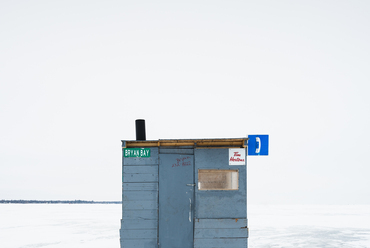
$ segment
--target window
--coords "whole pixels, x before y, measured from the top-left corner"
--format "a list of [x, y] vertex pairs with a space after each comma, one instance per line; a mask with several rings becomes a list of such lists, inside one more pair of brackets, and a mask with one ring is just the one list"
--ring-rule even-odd
[[199, 169], [198, 172], [198, 190], [238, 190], [239, 188], [239, 170], [228, 170], [206, 169]]

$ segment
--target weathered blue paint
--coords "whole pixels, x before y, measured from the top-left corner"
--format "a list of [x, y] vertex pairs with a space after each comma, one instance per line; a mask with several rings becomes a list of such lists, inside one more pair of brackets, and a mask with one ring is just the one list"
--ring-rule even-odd
[[245, 227], [249, 224], [248, 223], [247, 219], [195, 219], [195, 228], [200, 229], [215, 228], [219, 228], [236, 229]]
[[247, 242], [247, 238], [211, 238], [207, 239], [198, 239], [194, 241], [194, 248], [240, 248], [238, 247], [246, 248], [248, 244]]
[[200, 190], [196, 187], [195, 193], [196, 197], [196, 208], [195, 217], [201, 219], [237, 218], [246, 218], [246, 165], [230, 166], [228, 159], [229, 149], [195, 149], [195, 178], [198, 179], [198, 169], [221, 169], [225, 170], [230, 169], [239, 169], [239, 190], [214, 190], [206, 191]]
[[154, 191], [124, 191], [123, 194], [123, 201], [127, 202], [128, 201], [142, 201], [157, 202], [158, 198], [158, 193]]
[[[229, 149], [212, 147], [197, 148], [195, 142], [193, 147], [188, 145], [173, 147], [150, 147], [150, 157], [123, 157], [122, 166], [122, 216], [120, 234], [122, 248], [146, 247], [151, 248], [192, 248], [196, 247], [203, 248], [213, 247], [232, 248], [248, 247], [248, 230], [246, 202], [247, 197], [246, 178], [246, 165], [229, 165]], [[204, 169], [239, 170], [239, 190], [198, 190], [198, 169]], [[238, 149], [246, 146], [246, 139]], [[130, 143], [123, 141], [124, 148]]]
[[[195, 226], [194, 239], [195, 247], [246, 247], [248, 235], [247, 219], [195, 219]], [[225, 240], [228, 240], [227, 244], [224, 243]], [[210, 241], [211, 238], [214, 241]]]
[[158, 191], [158, 183], [154, 183], [156, 182], [152, 183], [123, 183], [123, 189], [130, 191]]
[[[122, 219], [125, 220], [155, 220], [157, 223], [158, 221], [158, 210], [156, 209], [145, 209], [147, 210], [139, 209], [124, 209], [123, 211], [123, 215]], [[130, 229], [130, 226], [122, 226], [123, 229]]]
[[194, 193], [193, 186], [188, 186], [188, 184], [193, 185], [194, 183], [194, 174], [193, 155], [173, 154], [160, 154], [159, 175], [159, 247], [184, 248], [193, 248], [193, 215]]
[[122, 238], [122, 234], [121, 236], [121, 248], [147, 248], [158, 247], [157, 242], [157, 238], [151, 238], [153, 239], [148, 238], [134, 239]]
[[131, 240], [140, 239], [156, 239], [157, 237], [157, 233], [155, 229], [139, 229], [137, 230], [130, 229], [126, 230], [123, 230], [122, 233], [122, 238], [125, 239], [133, 239]]
[[146, 165], [144, 166], [125, 166], [123, 169], [123, 173], [134, 174], [158, 174], [158, 165]]
[[122, 208], [122, 217], [120, 235], [121, 247], [157, 247], [158, 228], [158, 148], [150, 148], [150, 157], [123, 157], [122, 180], [122, 197], [123, 201]]
[[137, 220], [139, 219], [133, 220], [131, 219], [127, 220], [123, 220], [122, 224], [124, 221], [123, 230], [139, 230], [143, 229], [145, 230], [150, 229], [154, 230], [157, 229], [157, 224], [158, 226], [157, 220], [143, 219]]

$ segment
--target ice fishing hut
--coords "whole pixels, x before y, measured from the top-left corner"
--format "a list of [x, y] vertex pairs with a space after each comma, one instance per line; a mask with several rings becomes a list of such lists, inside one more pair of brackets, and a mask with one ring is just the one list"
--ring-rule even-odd
[[122, 195], [122, 216], [120, 234], [120, 240], [121, 248], [131, 248], [135, 247], [146, 248], [202, 248], [213, 247], [232, 248], [247, 247], [248, 230], [247, 213], [247, 188], [246, 151], [248, 138], [216, 139], [193, 139], [145, 140], [145, 129], [144, 134], [137, 129], [137, 140], [131, 141], [122, 141], [123, 154]]

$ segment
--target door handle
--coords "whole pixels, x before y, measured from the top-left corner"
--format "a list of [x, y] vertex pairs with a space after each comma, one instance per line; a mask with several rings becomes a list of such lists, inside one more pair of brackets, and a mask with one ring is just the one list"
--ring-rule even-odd
[[188, 186], [196, 186], [196, 184], [185, 184]]
[[192, 207], [191, 198], [189, 198], [190, 203], [189, 214], [189, 222], [191, 222], [191, 220], [192, 214], [191, 216], [192, 211]]

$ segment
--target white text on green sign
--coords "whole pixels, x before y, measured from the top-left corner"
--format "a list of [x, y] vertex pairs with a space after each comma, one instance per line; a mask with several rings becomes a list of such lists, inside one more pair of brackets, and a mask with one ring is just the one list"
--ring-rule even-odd
[[150, 157], [150, 148], [125, 148], [124, 151], [124, 157]]

